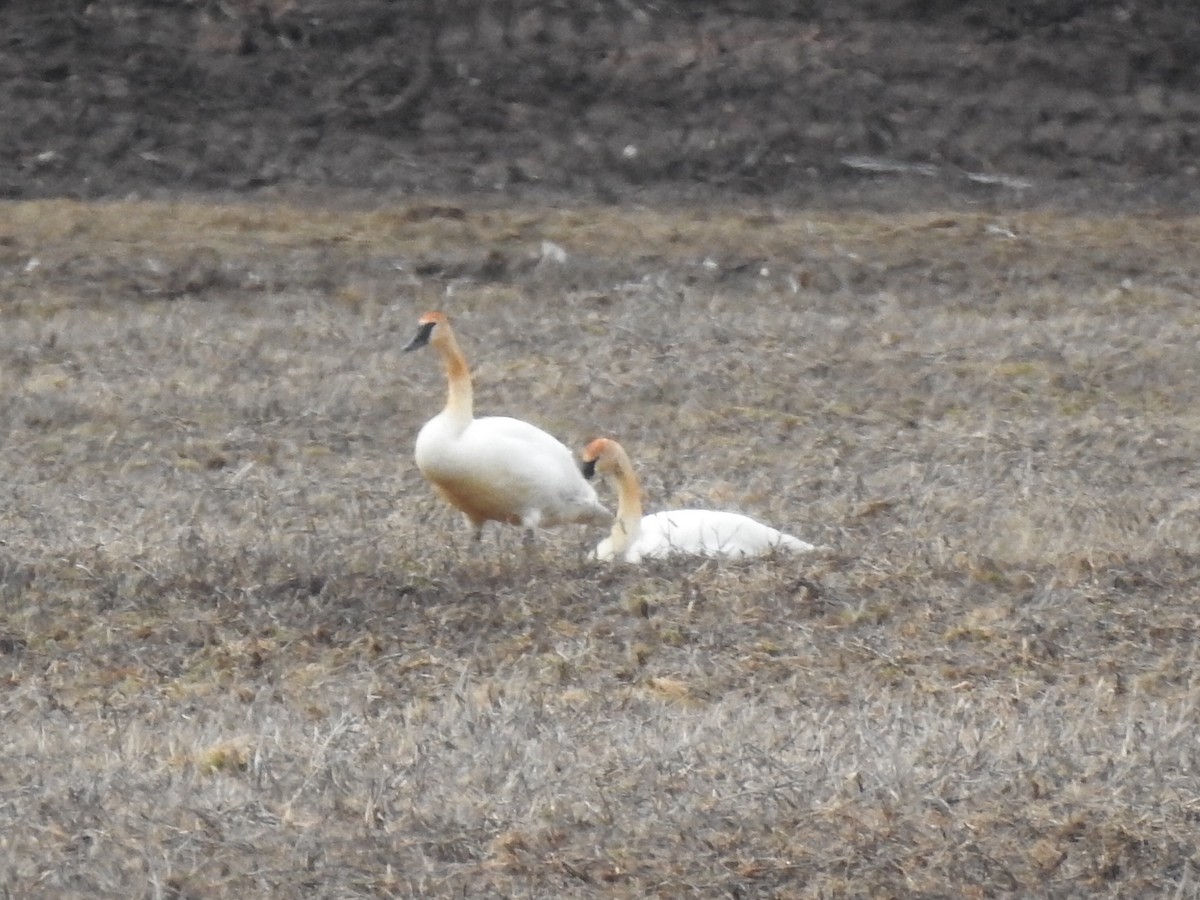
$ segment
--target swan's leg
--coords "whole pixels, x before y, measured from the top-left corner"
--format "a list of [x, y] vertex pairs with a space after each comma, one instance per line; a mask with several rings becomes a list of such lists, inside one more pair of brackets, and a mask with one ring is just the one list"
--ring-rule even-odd
[[473, 541], [473, 551], [476, 555], [480, 555], [482, 551], [482, 539], [485, 520], [476, 520], [466, 515], [466, 521], [471, 529]]
[[535, 531], [542, 518], [540, 511], [536, 510], [522, 515], [520, 522], [523, 532], [523, 544], [527, 553], [533, 552], [537, 547]]

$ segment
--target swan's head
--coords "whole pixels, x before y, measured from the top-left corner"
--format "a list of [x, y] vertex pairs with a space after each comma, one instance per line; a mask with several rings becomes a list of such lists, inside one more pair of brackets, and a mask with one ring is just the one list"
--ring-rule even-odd
[[448, 319], [442, 312], [430, 311], [420, 317], [418, 332], [411, 342], [404, 348], [404, 352], [415, 350], [430, 343], [435, 330], [439, 325], [448, 328]]
[[590, 479], [598, 473], [606, 475], [615, 473], [620, 467], [620, 445], [614, 440], [607, 438], [597, 438], [589, 443], [582, 452], [581, 457], [582, 462], [581, 469], [584, 476]]

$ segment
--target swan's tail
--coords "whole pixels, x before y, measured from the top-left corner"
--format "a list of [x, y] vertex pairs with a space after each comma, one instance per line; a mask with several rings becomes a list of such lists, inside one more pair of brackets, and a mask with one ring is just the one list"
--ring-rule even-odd
[[778, 539], [777, 548], [784, 551], [792, 553], [807, 553], [819, 549], [815, 546], [791, 535], [785, 534], [781, 534]]

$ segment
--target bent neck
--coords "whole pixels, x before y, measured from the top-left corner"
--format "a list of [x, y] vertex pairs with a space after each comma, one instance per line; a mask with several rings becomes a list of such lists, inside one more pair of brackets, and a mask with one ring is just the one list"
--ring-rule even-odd
[[643, 507], [641, 489], [629, 458], [623, 448], [617, 447], [617, 467], [609, 476], [616, 486], [618, 497], [618, 507], [616, 519], [611, 531], [611, 536], [614, 554], [621, 557], [625, 550], [638, 537], [643, 513]]
[[447, 326], [442, 326], [439, 338], [433, 342], [441, 360], [448, 384], [447, 401], [443, 412], [464, 427], [473, 419], [473, 391], [470, 370], [454, 335]]

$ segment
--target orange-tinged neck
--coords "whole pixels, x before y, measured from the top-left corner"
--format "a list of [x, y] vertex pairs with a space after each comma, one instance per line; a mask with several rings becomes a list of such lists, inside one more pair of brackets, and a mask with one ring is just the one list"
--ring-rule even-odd
[[444, 411], [463, 423], [464, 427], [473, 417], [473, 391], [470, 370], [453, 333], [446, 325], [441, 325], [435, 333], [433, 344], [440, 357], [447, 379], [448, 386], [447, 401]]
[[630, 543], [636, 539], [643, 514], [643, 506], [641, 489], [628, 456], [620, 445], [615, 445], [613, 450], [616, 460], [616, 466], [609, 476], [615, 485], [618, 493], [618, 507], [616, 519], [611, 531], [611, 536], [614, 553], [619, 557]]

